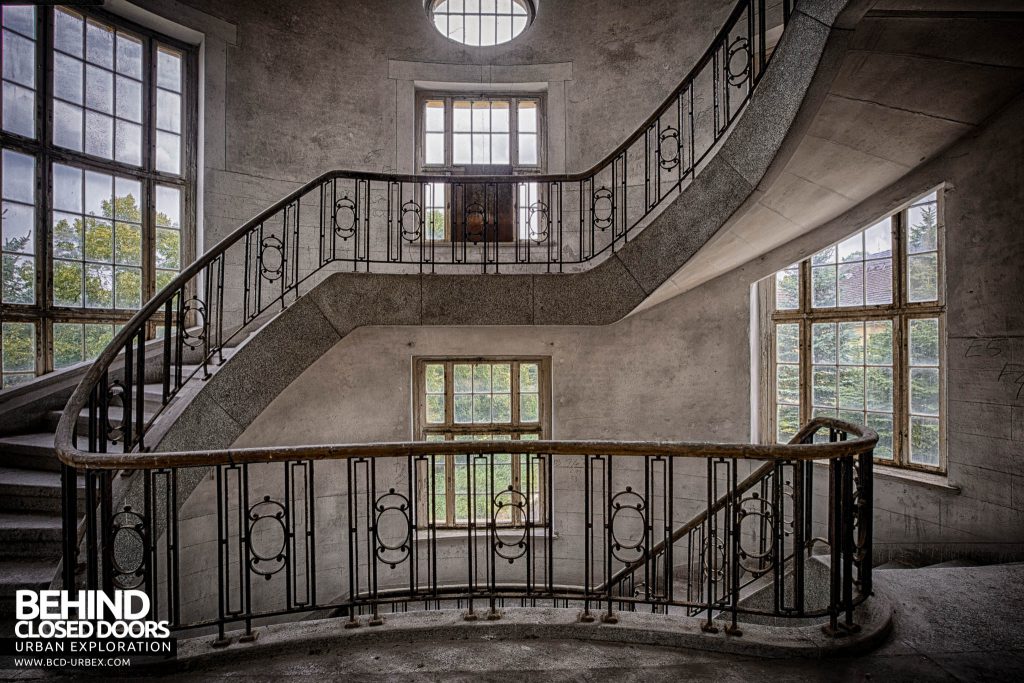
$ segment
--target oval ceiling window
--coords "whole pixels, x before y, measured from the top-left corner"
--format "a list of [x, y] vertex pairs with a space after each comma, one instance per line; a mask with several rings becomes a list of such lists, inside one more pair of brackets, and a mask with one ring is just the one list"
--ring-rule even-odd
[[533, 3], [529, 0], [428, 0], [427, 7], [433, 24], [438, 31], [448, 38], [469, 46], [492, 46], [508, 42], [522, 33], [533, 19], [534, 13]]

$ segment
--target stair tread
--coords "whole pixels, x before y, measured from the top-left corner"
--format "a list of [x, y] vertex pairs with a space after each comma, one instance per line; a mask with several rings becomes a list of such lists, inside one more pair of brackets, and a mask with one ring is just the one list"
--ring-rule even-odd
[[36, 433], [30, 433], [0, 437], [0, 450], [5, 445], [43, 447], [53, 449], [55, 436], [54, 432], [38, 432]]
[[62, 526], [61, 516], [57, 514], [48, 514], [41, 512], [0, 511], [0, 529], [35, 529], [40, 530], [55, 529], [60, 530]]
[[16, 468], [0, 467], [0, 484], [13, 484], [25, 486], [42, 487], [55, 487], [59, 488], [61, 484], [61, 474], [57, 472]]
[[0, 587], [15, 587], [47, 585], [53, 580], [58, 562], [58, 558], [35, 558], [29, 557], [0, 560]]

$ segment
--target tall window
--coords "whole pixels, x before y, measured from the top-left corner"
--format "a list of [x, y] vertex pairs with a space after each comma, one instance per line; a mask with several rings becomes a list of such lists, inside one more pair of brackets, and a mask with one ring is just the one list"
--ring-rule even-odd
[[882, 463], [938, 472], [944, 469], [943, 383], [942, 214], [941, 192], [932, 192], [906, 208], [776, 274], [769, 286], [773, 303], [769, 382], [772, 401], [768, 422], [778, 442], [789, 440], [802, 423], [815, 416], [831, 416], [872, 427], [880, 436], [874, 455]]
[[100, 11], [59, 7], [4, 6], [3, 15], [2, 167], [2, 295], [0, 303], [3, 388], [94, 357], [111, 340], [115, 330], [172, 278], [192, 255], [194, 216], [191, 198], [195, 175], [195, 49]]
[[[415, 361], [415, 422], [417, 438], [424, 441], [523, 440], [547, 439], [550, 435], [550, 358], [520, 358], [431, 359], [422, 358]], [[490, 520], [495, 511], [494, 495], [504, 490], [527, 499], [527, 510], [542, 510], [542, 467], [535, 456], [513, 454], [493, 455], [493, 484], [490, 478], [491, 456], [439, 455], [432, 458], [432, 491], [420, 492], [430, 499], [419, 512], [422, 520], [441, 526], [464, 526], [471, 520]], [[495, 515], [500, 523], [521, 525], [525, 520], [516, 517], [518, 505], [506, 503], [506, 507]]]
[[[537, 96], [479, 96], [422, 94], [418, 101], [418, 167], [424, 173], [452, 175], [528, 175], [543, 172], [545, 166], [543, 116], [543, 100]], [[425, 188], [423, 203], [427, 210], [429, 239], [508, 242], [536, 237], [539, 229], [535, 208], [543, 201], [538, 183], [525, 181], [514, 185], [461, 184], [455, 192], [450, 184], [434, 183]]]

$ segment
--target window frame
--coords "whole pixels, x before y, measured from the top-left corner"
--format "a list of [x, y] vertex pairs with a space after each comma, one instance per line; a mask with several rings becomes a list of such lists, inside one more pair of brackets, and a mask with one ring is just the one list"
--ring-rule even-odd
[[[156, 188], [158, 184], [177, 188], [181, 193], [179, 272], [195, 259], [196, 251], [196, 194], [198, 147], [198, 47], [170, 37], [100, 8], [91, 6], [67, 6], [67, 10], [83, 17], [84, 22], [92, 19], [139, 38], [143, 44], [141, 165], [137, 166], [58, 146], [54, 141], [54, 110], [55, 14], [60, 4], [36, 6], [35, 75], [35, 138], [30, 138], [0, 129], [0, 147], [31, 156], [35, 162], [34, 236], [35, 240], [35, 302], [31, 304], [0, 303], [0, 320], [7, 322], [31, 322], [35, 327], [36, 377], [54, 371], [54, 324], [65, 323], [122, 325], [137, 313], [138, 309], [87, 307], [60, 306], [53, 303], [53, 164], [59, 164], [140, 182], [141, 237], [141, 306], [156, 294]], [[156, 169], [157, 93], [157, 53], [162, 45], [179, 52], [182, 61], [181, 174], [177, 175]], [[146, 336], [154, 338], [156, 331], [154, 326]]]
[[[413, 358], [413, 439], [426, 442], [428, 435], [443, 435], [445, 441], [456, 440], [457, 435], [509, 434], [512, 442], [524, 435], [536, 435], [537, 440], [551, 439], [551, 356], [502, 356], [418, 356]], [[455, 364], [498, 364], [507, 363], [511, 365], [512, 382], [510, 389], [512, 400], [512, 419], [508, 424], [484, 423], [455, 423], [453, 413], [454, 384], [452, 380], [452, 369]], [[455, 516], [455, 454], [435, 456], [444, 459], [445, 471], [446, 518], [430, 523], [430, 503], [427, 499], [426, 481], [430, 478], [429, 463], [420, 462], [417, 512], [418, 528], [464, 529], [469, 526], [468, 522], [459, 522]], [[535, 424], [519, 422], [519, 365], [525, 363], [537, 364], [538, 368], [538, 420]], [[426, 365], [445, 365], [445, 423], [428, 423], [426, 417]], [[513, 485], [520, 491], [521, 454], [510, 453]], [[547, 483], [544, 479], [544, 467], [538, 467], [539, 479], [534, 485], [540, 497], [540, 512], [545, 510], [546, 491]], [[530, 521], [518, 520], [502, 526], [529, 527], [543, 524], [543, 516], [537, 516]]]
[[[429, 22], [434, 29], [448, 40], [463, 46], [473, 48], [489, 48], [507, 44], [515, 40], [529, 30], [536, 17], [536, 6], [534, 0], [510, 0], [514, 4], [518, 4], [526, 10], [526, 23], [521, 32], [513, 35], [509, 40], [487, 44], [475, 45], [451, 37], [446, 31], [442, 31], [435, 23], [435, 11], [445, 0], [424, 0], [424, 8]], [[450, 14], [465, 16], [506, 16], [502, 13], [483, 12], [481, 7], [477, 12], [455, 12]], [[507, 16], [513, 17], [514, 13]]]
[[[874, 458], [878, 465], [944, 475], [947, 470], [947, 410], [946, 383], [947, 379], [945, 301], [945, 225], [944, 186], [938, 186], [916, 197], [894, 212], [829, 245], [834, 246], [854, 235], [889, 219], [892, 250], [892, 303], [855, 306], [813, 307], [812, 259], [819, 250], [798, 261], [798, 304], [796, 309], [776, 309], [776, 274], [762, 280], [759, 295], [763, 326], [761, 364], [762, 393], [761, 430], [763, 443], [775, 443], [777, 439], [777, 324], [797, 324], [799, 337], [799, 423], [804, 424], [814, 415], [811, 377], [813, 372], [812, 327], [814, 323], [892, 321], [893, 423], [892, 459]], [[910, 393], [909, 324], [914, 319], [938, 319], [939, 462], [935, 466], [910, 462]], [[933, 301], [909, 302], [907, 234], [909, 211], [934, 193], [936, 197], [937, 298]]]

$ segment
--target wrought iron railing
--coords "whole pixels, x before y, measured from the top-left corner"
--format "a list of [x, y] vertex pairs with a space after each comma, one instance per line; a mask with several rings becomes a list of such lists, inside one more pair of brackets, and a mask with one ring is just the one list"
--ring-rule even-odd
[[[143, 307], [97, 358], [65, 408], [55, 436], [64, 484], [64, 584], [108, 588], [137, 584], [152, 594], [157, 610], [178, 629], [243, 624], [248, 633], [256, 619], [340, 608], [355, 622], [358, 612], [422, 601], [436, 605], [486, 602], [493, 613], [504, 599], [580, 604], [585, 616], [602, 604], [608, 619], [616, 606], [705, 611], [710, 625], [723, 613], [757, 613], [741, 602], [765, 575], [777, 578], [778, 606], [764, 615], [830, 615], [834, 628], [842, 610], [851, 624], [853, 604], [870, 584], [870, 523], [855, 508], [870, 505], [870, 452], [875, 436], [845, 423], [817, 421], [791, 446], [522, 442], [515, 447], [540, 477], [520, 491], [493, 489], [508, 442], [303, 447], [154, 454], [147, 439], [158, 415], [193, 377], [206, 377], [232, 341], [333, 270], [490, 272], [559, 271], [600, 258], [624, 244], [695, 176], [738, 115], [766, 69], [768, 21], [763, 0], [741, 0], [704, 56], [657, 112], [601, 163], [580, 175], [459, 178], [332, 171], [303, 186], [222, 240]], [[437, 545], [462, 532], [442, 531], [431, 517], [432, 483], [423, 472], [443, 453], [462, 453], [492, 488], [468, 485], [486, 507], [480, 519], [466, 515], [466, 562], [451, 580], [439, 572]], [[216, 549], [189, 562], [217, 563], [215, 614], [189, 616], [189, 583], [179, 573], [187, 552], [181, 536], [182, 477], [193, 481], [203, 466], [216, 472]], [[809, 459], [830, 459], [832, 571], [839, 592], [820, 610], [804, 604], [802, 578], [791, 588], [789, 563], [801, 578], [810, 530], [813, 481]], [[330, 495], [345, 497], [344, 555], [332, 557], [349, 584], [326, 597], [316, 526], [314, 461], [342, 463], [344, 486], [332, 477]], [[551, 479], [574, 464], [586, 472], [585, 542], [577, 557], [557, 558], [555, 538], [560, 492]], [[670, 475], [697, 458], [707, 462], [705, 517]], [[774, 462], [751, 482], [760, 492], [738, 485], [742, 467], [759, 458]], [[278, 525], [284, 542], [273, 552], [261, 550], [257, 526]], [[252, 486], [250, 475], [274, 467], [281, 478], [272, 495]], [[380, 516], [405, 518], [405, 532], [389, 542], [381, 537]], [[615, 522], [629, 516], [644, 529], [639, 540], [622, 543]], [[803, 444], [822, 426], [855, 439], [827, 444]], [[799, 502], [792, 531], [783, 530], [786, 498]], [[148, 409], [146, 380], [159, 378], [158, 409]], [[114, 492], [115, 470], [134, 472], [125, 491]], [[755, 547], [744, 542], [750, 518], [763, 530]], [[501, 563], [526, 568], [524, 577], [507, 577], [497, 569]], [[510, 509], [514, 525], [498, 524], [493, 508]], [[271, 607], [263, 604], [266, 590], [284, 584]], [[77, 480], [85, 479], [84, 506], [76, 497]], [[394, 574], [402, 564], [410, 573], [399, 582]], [[772, 516], [750, 508], [773, 505]]]
[[[411, 443], [292, 447], [90, 456], [80, 472], [64, 467], [69, 484], [80, 473], [85, 485], [85, 535], [78, 544], [76, 495], [65, 496], [66, 558], [82, 557], [83, 572], [65, 562], [64, 583], [96, 589], [136, 588], [149, 594], [154, 619], [168, 620], [173, 630], [216, 629], [216, 644], [228, 644], [232, 628], [251, 638], [257, 625], [289, 615], [339, 615], [349, 627], [381, 624], [386, 612], [447, 608], [463, 609], [466, 618], [500, 618], [502, 607], [540, 605], [579, 609], [581, 621], [615, 622], [619, 610], [699, 615], [704, 629], [740, 635], [741, 618], [819, 618], [834, 635], [857, 630], [853, 610], [871, 591], [872, 456], [876, 433], [832, 418], [816, 418], [787, 445], [529, 441], [515, 442], [518, 459], [512, 461], [508, 441]], [[459, 527], [445, 529], [435, 472], [448, 453], [463, 456]], [[818, 583], [809, 580], [815, 533], [831, 548], [830, 563], [818, 564]], [[111, 485], [118, 469], [133, 472], [134, 486], [119, 498]], [[192, 484], [199, 481], [192, 500], [204, 500], [202, 515], [183, 505]], [[828, 463], [828, 478], [814, 478], [814, 460]], [[826, 501], [829, 512], [816, 519], [814, 498]], [[511, 484], [513, 461], [522, 469], [517, 486]]]

